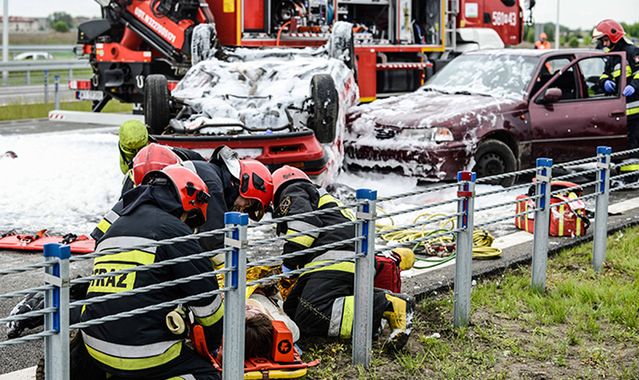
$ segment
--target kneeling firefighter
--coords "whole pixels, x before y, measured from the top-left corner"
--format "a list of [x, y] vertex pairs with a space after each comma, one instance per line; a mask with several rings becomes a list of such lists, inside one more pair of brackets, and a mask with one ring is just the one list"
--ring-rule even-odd
[[[220, 379], [219, 375], [209, 363], [184, 344], [184, 336], [174, 335], [166, 325], [165, 319], [172, 307], [82, 329], [82, 337], [87, 350], [97, 366], [114, 377], [162, 379], [178, 376], [197, 379]], [[161, 170], [148, 173], [139, 186], [124, 195], [122, 214], [108, 230], [98, 244], [96, 252], [128, 247], [191, 234], [193, 229], [205, 222], [209, 197], [206, 185], [194, 172], [179, 165], [172, 165]], [[156, 284], [209, 272], [213, 270], [211, 259], [203, 258], [152, 269], [95, 280], [88, 287], [87, 298], [123, 292]], [[81, 321], [87, 321], [118, 313], [204, 293], [218, 289], [216, 278], [206, 278], [173, 286], [88, 305], [82, 310]], [[195, 254], [202, 251], [197, 241], [191, 240], [177, 244], [110, 254], [94, 259], [93, 274], [100, 274]], [[197, 323], [204, 327], [208, 346], [213, 349], [221, 342], [223, 308], [221, 296], [215, 295], [204, 299], [185, 304], [193, 314]]]
[[[350, 338], [353, 325], [354, 309], [354, 278], [355, 264], [350, 260], [315, 269], [311, 269], [332, 260], [354, 256], [354, 242], [349, 242], [337, 247], [303, 255], [284, 259], [284, 266], [289, 269], [310, 268], [309, 272], [302, 273], [284, 303], [284, 309], [298, 325], [302, 335], [331, 337]], [[273, 214], [275, 218], [306, 213], [318, 210], [335, 208], [340, 204], [323, 189], [318, 189], [301, 170], [289, 166], [285, 166], [273, 172], [274, 193]], [[318, 228], [340, 224], [355, 220], [350, 210], [340, 210], [334, 209], [318, 215], [307, 216], [300, 220], [277, 223], [277, 233], [292, 236], [287, 238], [284, 247], [284, 255], [310, 248], [351, 239], [355, 236], [355, 225], [350, 225], [334, 230], [323, 232], [311, 231]], [[405, 345], [411, 332], [414, 301], [407, 295], [376, 289], [374, 293], [373, 320], [373, 331], [378, 331], [383, 318], [387, 320], [392, 331], [387, 346], [391, 350], [400, 349]]]
[[[196, 173], [204, 182], [207, 186], [211, 199], [208, 206], [206, 222], [198, 228], [198, 232], [205, 232], [224, 228], [224, 213], [228, 211], [236, 211], [247, 212], [252, 219], [257, 221], [261, 219], [272, 198], [272, 181], [270, 171], [259, 161], [248, 159], [240, 160], [235, 152], [226, 146], [216, 149], [210, 162], [197, 160], [189, 161], [182, 160], [174, 150], [162, 145], [151, 143], [140, 150], [133, 160], [131, 169], [132, 175], [133, 187], [138, 186], [146, 174], [154, 170], [160, 170], [167, 166], [174, 164], [180, 164]], [[123, 205], [120, 199], [104, 217], [92, 232], [91, 237], [98, 241], [109, 228], [112, 223], [119, 218]], [[221, 234], [200, 239], [200, 243], [205, 250], [214, 250], [223, 247], [223, 237]]]

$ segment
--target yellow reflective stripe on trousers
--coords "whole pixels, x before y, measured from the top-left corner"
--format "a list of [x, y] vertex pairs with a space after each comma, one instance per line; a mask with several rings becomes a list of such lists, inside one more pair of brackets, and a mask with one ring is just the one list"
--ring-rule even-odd
[[200, 324], [205, 327], [208, 327], [213, 325], [218, 322], [223, 318], [224, 312], [224, 306], [225, 305], [221, 304], [214, 314], [211, 315], [207, 317], [195, 317], [196, 321]]
[[[141, 357], [124, 357], [116, 356], [102, 352], [97, 349], [92, 347], [87, 341], [86, 334], [82, 334], [85, 339], [85, 345], [90, 355], [96, 360], [112, 368], [121, 370], [132, 371], [145, 369], [155, 367], [166, 364], [173, 360], [179, 356], [182, 348], [182, 341], [178, 341], [173, 344], [166, 350], [162, 353], [156, 355], [148, 354], [151, 356]], [[130, 346], [132, 350], [136, 350], [144, 349], [145, 346]]]
[[630, 172], [639, 171], [639, 163], [634, 163], [636, 164], [622, 164], [620, 168], [620, 171], [623, 172]]
[[328, 336], [332, 337], [336, 337], [338, 336], [344, 339], [348, 339], [351, 335], [354, 316], [354, 296], [338, 297], [333, 303], [332, 307], [330, 324], [329, 325]]
[[[311, 236], [305, 235], [299, 235], [301, 236], [288, 237], [285, 239], [291, 242], [296, 243], [305, 247], [311, 247], [314, 242], [315, 242], [315, 238]], [[286, 235], [291, 235], [298, 234], [299, 232], [292, 230], [288, 229]]]
[[626, 114], [629, 116], [637, 114], [639, 114], [639, 101], [632, 101], [634, 102], [627, 103], [626, 107], [627, 109]]
[[[339, 271], [350, 273], [355, 273], [355, 263], [351, 262], [341, 262], [337, 263], [323, 267], [310, 270], [301, 274], [301, 276], [320, 271], [324, 271], [328, 270]], [[311, 268], [315, 266], [321, 265], [330, 262], [328, 261], [314, 261], [304, 266], [307, 268]]]
[[581, 236], [581, 223], [582, 223], [581, 219], [577, 214], [576, 216], [576, 227], [575, 236]]

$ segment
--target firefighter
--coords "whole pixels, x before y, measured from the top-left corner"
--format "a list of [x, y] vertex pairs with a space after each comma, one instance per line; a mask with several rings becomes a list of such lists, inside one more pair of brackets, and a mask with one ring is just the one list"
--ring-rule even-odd
[[[354, 255], [354, 242], [348, 242], [332, 248], [284, 259], [284, 266], [291, 270], [309, 267], [310, 271], [300, 275], [284, 304], [284, 311], [290, 315], [300, 328], [301, 335], [349, 338], [352, 330], [354, 307], [354, 261], [344, 261], [316, 269], [312, 268], [332, 260], [350, 257]], [[274, 193], [273, 214], [276, 218], [332, 208], [339, 205], [335, 199], [323, 189], [318, 189], [301, 170], [289, 166], [285, 166], [273, 172]], [[326, 213], [308, 216], [300, 220], [277, 223], [277, 234], [288, 236], [282, 251], [287, 254], [310, 248], [351, 239], [355, 236], [355, 226], [351, 225], [327, 232], [312, 232], [313, 229], [339, 224], [355, 220], [354, 216], [350, 210], [331, 210]], [[405, 295], [376, 289], [374, 293], [374, 304], [373, 331], [378, 331], [383, 318], [387, 320], [392, 331], [387, 345], [388, 349], [401, 349], [407, 341], [412, 327], [411, 322], [414, 305], [413, 299]], [[300, 232], [305, 234], [297, 237]]]
[[[152, 143], [142, 149], [134, 158], [131, 179], [132, 183], [131, 187], [137, 186], [148, 172], [161, 169], [169, 165], [179, 163], [196, 173], [207, 185], [211, 199], [208, 209], [207, 220], [197, 231], [202, 232], [210, 231], [224, 227], [224, 213], [228, 211], [236, 211], [247, 212], [254, 221], [261, 219], [272, 198], [272, 181], [270, 172], [264, 165], [257, 161], [248, 159], [240, 160], [235, 152], [224, 146], [217, 148], [212, 157], [212, 162], [198, 160], [192, 161], [182, 161], [175, 151], [159, 144]], [[93, 231], [91, 235], [97, 242], [119, 216], [123, 207], [123, 202], [121, 198], [104, 217]], [[202, 238], [199, 242], [205, 250], [214, 250], [222, 247], [223, 239], [222, 234], [210, 237]], [[216, 259], [216, 264], [221, 264], [222, 255]]]
[[[82, 337], [87, 350], [98, 367], [115, 377], [161, 379], [176, 377], [200, 379], [220, 379], [219, 375], [207, 361], [184, 344], [184, 336], [172, 334], [164, 320], [172, 308], [170, 307], [135, 316], [82, 329]], [[108, 230], [98, 245], [96, 252], [128, 247], [191, 234], [193, 229], [205, 222], [209, 197], [205, 183], [192, 171], [176, 164], [162, 170], [148, 173], [140, 186], [125, 194], [122, 214]], [[206, 278], [173, 286], [88, 305], [82, 310], [81, 321], [88, 321], [110, 315], [217, 290], [218, 286], [216, 278]], [[87, 299], [108, 294], [114, 294], [176, 279], [188, 277], [212, 271], [212, 262], [207, 259], [197, 259], [172, 265], [95, 280], [89, 284]], [[155, 248], [139, 249], [94, 258], [93, 273], [100, 274], [158, 262], [198, 253], [201, 249], [197, 241], [189, 241]], [[197, 323], [204, 326], [209, 348], [215, 348], [221, 340], [223, 308], [221, 296], [216, 295], [185, 304], [193, 314]]]
[[[622, 94], [626, 99], [627, 107], [628, 149], [639, 149], [639, 47], [634, 46], [625, 36], [625, 32], [622, 25], [610, 19], [606, 19], [600, 22], [593, 31], [593, 36], [604, 48], [612, 52], [626, 52], [626, 72], [627, 84], [622, 90]], [[600, 78], [602, 87], [607, 94], [613, 94], [617, 92], [617, 87], [620, 82], [621, 70], [615, 68], [617, 62], [608, 59], [604, 73]], [[631, 160], [627, 161], [620, 166], [620, 172], [625, 173], [639, 171], [639, 151], [630, 155]], [[639, 176], [632, 176], [623, 178], [625, 183], [636, 182]]]
[[546, 39], [548, 38], [546, 33], [542, 32], [539, 36], [539, 41], [538, 39], [535, 43], [535, 49], [551, 49], [551, 45], [549, 41]]

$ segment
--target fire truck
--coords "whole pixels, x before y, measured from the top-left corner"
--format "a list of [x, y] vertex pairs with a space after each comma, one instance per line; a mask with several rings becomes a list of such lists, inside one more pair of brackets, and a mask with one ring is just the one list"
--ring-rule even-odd
[[351, 57], [349, 65], [358, 79], [361, 102], [371, 101], [375, 98], [414, 90], [430, 75], [456, 55], [464, 51], [482, 48], [497, 48], [519, 44], [523, 39], [524, 12], [534, 7], [534, 0], [96, 0], [102, 8], [103, 19], [87, 21], [79, 26], [78, 53], [89, 57], [93, 70], [92, 80], [79, 80], [69, 83], [78, 98], [94, 101], [93, 111], [99, 111], [112, 99], [132, 103], [143, 104], [145, 78], [152, 74], [161, 74], [168, 78], [169, 91], [194, 63], [223, 52], [219, 47], [288, 47], [292, 48], [315, 47], [325, 44], [336, 21], [347, 21], [354, 25], [351, 41], [342, 41], [348, 45]]

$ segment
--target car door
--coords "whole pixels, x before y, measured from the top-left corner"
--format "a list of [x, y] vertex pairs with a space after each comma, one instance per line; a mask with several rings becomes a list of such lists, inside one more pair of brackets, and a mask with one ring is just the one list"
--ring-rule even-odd
[[[625, 146], [626, 132], [625, 99], [621, 96], [619, 88], [623, 88], [625, 84], [625, 77], [615, 94], [605, 94], [599, 83], [599, 77], [603, 74], [606, 60], [612, 60], [620, 66], [624, 64], [620, 53], [610, 53], [584, 57], [574, 60], [530, 97], [529, 109], [532, 132], [531, 149], [534, 157], [551, 157], [557, 162], [563, 162], [593, 156], [598, 145], [610, 145], [617, 151]], [[556, 99], [551, 98], [558, 95], [557, 89], [561, 90], [560, 98]]]

